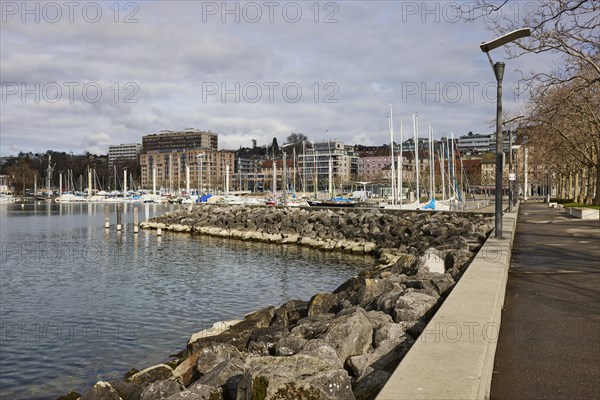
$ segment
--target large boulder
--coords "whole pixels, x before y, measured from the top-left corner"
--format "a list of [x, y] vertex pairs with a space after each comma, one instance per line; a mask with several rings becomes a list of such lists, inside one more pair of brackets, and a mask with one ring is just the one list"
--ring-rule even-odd
[[218, 344], [214, 344], [202, 350], [197, 354], [196, 361], [196, 366], [197, 370], [200, 375], [205, 375], [221, 363], [232, 359], [241, 360], [241, 354], [235, 347], [229, 344], [219, 343]]
[[325, 293], [318, 293], [311, 298], [308, 307], [308, 316], [311, 316], [328, 313], [335, 313], [339, 311], [339, 299], [337, 294]]
[[323, 315], [312, 316], [299, 320], [297, 325], [290, 330], [291, 334], [298, 335], [302, 337], [307, 340], [315, 338], [326, 332], [333, 323], [334, 314], [321, 314]]
[[230, 397], [237, 392], [237, 388], [243, 372], [244, 364], [241, 359], [232, 359], [230, 360], [224, 361], [218, 365], [206, 374], [201, 377], [197, 382], [212, 387], [221, 387], [226, 394]]
[[301, 354], [316, 357], [323, 361], [329, 363], [332, 367], [341, 368], [343, 367], [343, 363], [340, 359], [335, 349], [323, 340], [321, 339], [311, 339], [299, 350], [298, 354]]
[[432, 309], [437, 303], [437, 299], [434, 297], [424, 293], [416, 291], [406, 291], [408, 292], [399, 297], [395, 305], [394, 312], [394, 319], [396, 322], [405, 321], [417, 321], [429, 314]]
[[299, 335], [292, 334], [282, 338], [276, 343], [275, 348], [275, 354], [278, 356], [289, 356], [298, 353], [303, 347], [307, 343], [306, 339]]
[[333, 348], [334, 348], [340, 359], [343, 363], [350, 356], [363, 354], [370, 349], [372, 342], [373, 330], [370, 321], [366, 316], [364, 310], [359, 309], [348, 315], [343, 315], [335, 319], [328, 330], [321, 338]]
[[371, 368], [374, 370], [380, 370], [392, 373], [400, 361], [413, 344], [413, 339], [406, 335], [392, 339], [385, 340], [379, 343], [379, 346], [369, 353], [357, 356], [349, 357], [348, 364], [356, 376], [363, 376], [367, 368]]
[[308, 316], [308, 302], [300, 300], [289, 300], [276, 310], [272, 319], [269, 326], [278, 326], [289, 327], [295, 325], [299, 320]]
[[248, 359], [245, 366], [244, 374], [239, 385], [236, 400], [306, 400], [310, 399], [329, 400], [354, 400], [350, 379], [347, 372], [341, 368], [334, 369], [330, 364], [311, 356], [301, 355], [296, 355], [288, 357], [261, 357]]
[[438, 250], [434, 248], [428, 248], [420, 258], [418, 263], [417, 270], [435, 273], [439, 273], [443, 274], [445, 271], [445, 264], [444, 255]]
[[372, 370], [357, 379], [353, 386], [353, 390], [356, 400], [373, 400], [385, 385], [391, 376], [390, 372]]

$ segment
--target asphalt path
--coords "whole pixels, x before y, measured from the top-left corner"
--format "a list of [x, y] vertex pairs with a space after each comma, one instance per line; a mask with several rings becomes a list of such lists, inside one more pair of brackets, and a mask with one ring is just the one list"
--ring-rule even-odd
[[581, 220], [541, 203], [524, 203], [520, 208], [507, 287], [501, 326], [499, 333], [491, 391], [491, 399], [600, 399], [600, 220]]

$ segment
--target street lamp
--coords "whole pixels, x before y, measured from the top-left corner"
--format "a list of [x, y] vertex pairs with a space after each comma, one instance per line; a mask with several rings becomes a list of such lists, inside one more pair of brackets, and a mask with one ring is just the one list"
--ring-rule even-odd
[[496, 163], [495, 167], [496, 171], [495, 182], [495, 238], [502, 238], [502, 163], [503, 151], [502, 128], [502, 83], [505, 67], [505, 63], [501, 62], [494, 63], [489, 55], [489, 51], [523, 37], [530, 36], [530, 28], [523, 28], [508, 33], [489, 42], [481, 43], [480, 48], [486, 54], [494, 72], [497, 82], [497, 101], [496, 124]]
[[[512, 131], [509, 127], [508, 133], [509, 137], [509, 212], [513, 213], [513, 202], [517, 203], [516, 202], [514, 196], [514, 182], [517, 180], [513, 171], [513, 138]], [[502, 125], [507, 125], [510, 123], [525, 117], [522, 115], [520, 115], [503, 122]]]

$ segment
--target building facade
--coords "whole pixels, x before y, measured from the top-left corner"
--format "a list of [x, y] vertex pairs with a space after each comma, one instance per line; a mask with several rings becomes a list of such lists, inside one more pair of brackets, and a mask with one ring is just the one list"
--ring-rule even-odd
[[122, 161], [126, 162], [133, 161], [137, 160], [139, 154], [142, 148], [142, 145], [138, 143], [127, 143], [129, 144], [110, 145], [108, 152], [108, 161], [109, 169], [112, 169], [114, 165]]
[[186, 188], [189, 182], [191, 191], [197, 191], [214, 193], [226, 190], [227, 186], [225, 183], [229, 172], [229, 188], [232, 189], [233, 178], [235, 174], [235, 153], [231, 151], [218, 151], [218, 134], [210, 131], [203, 131], [193, 128], [189, 128], [182, 131], [174, 131], [164, 130], [157, 134], [151, 134], [143, 136], [140, 157], [141, 183], [143, 188], [152, 189], [156, 184], [156, 189], [165, 192], [173, 193], [180, 192]]
[[171, 193], [180, 192], [187, 187], [188, 177], [191, 190], [195, 192], [199, 188], [202, 193], [212, 193], [226, 191], [227, 172], [229, 171], [229, 189], [233, 189], [235, 169], [235, 152], [222, 150], [221, 151], [196, 149], [184, 150], [176, 150], [151, 151], [140, 153], [141, 178], [142, 188], [152, 189], [155, 181], [157, 190], [162, 189], [162, 191]]
[[147, 152], [152, 151], [188, 150], [193, 149], [218, 150], [218, 134], [210, 131], [203, 131], [193, 128], [188, 128], [182, 131], [175, 131], [163, 130], [156, 134], [143, 135], [142, 142], [143, 151]]
[[[311, 147], [306, 149], [306, 154], [302, 154], [298, 156], [300, 173], [306, 176], [306, 182], [307, 190], [314, 192], [316, 180], [317, 191], [327, 191], [332, 185], [336, 191], [343, 190], [348, 187], [358, 179], [358, 171], [360, 159], [354, 150], [353, 146], [346, 145], [338, 141], [324, 141], [326, 142], [313, 143]], [[333, 181], [329, 181], [330, 163]]]

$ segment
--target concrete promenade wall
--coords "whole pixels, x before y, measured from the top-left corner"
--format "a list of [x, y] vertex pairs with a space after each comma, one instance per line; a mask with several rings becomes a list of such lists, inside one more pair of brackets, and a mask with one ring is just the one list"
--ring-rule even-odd
[[494, 239], [495, 232], [492, 233], [461, 279], [427, 326], [425, 330], [401, 362], [376, 399], [380, 400], [455, 399], [489, 399], [495, 354], [499, 331], [518, 212], [518, 205], [513, 213], [505, 213], [503, 219], [503, 239]]

